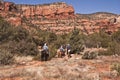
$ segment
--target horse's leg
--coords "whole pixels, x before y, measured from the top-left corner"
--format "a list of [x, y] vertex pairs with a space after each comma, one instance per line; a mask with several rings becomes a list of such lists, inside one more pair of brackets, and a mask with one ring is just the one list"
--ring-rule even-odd
[[68, 57], [71, 57], [71, 52], [72, 51], [68, 50]]
[[57, 52], [57, 56], [59, 59], [59, 54], [61, 53]]
[[47, 53], [45, 53], [45, 61], [47, 61]]
[[41, 61], [45, 60], [44, 59], [44, 54], [42, 50], [41, 55]]
[[67, 56], [67, 52], [65, 48], [64, 55]]
[[59, 58], [61, 58], [61, 52], [59, 52]]
[[57, 56], [59, 59], [60, 54], [59, 50], [57, 50]]
[[61, 52], [61, 59], [63, 56], [63, 52]]
[[45, 61], [47, 61], [49, 56], [49, 54], [47, 50], [45, 53]]
[[44, 61], [46, 61], [46, 51], [44, 51]]

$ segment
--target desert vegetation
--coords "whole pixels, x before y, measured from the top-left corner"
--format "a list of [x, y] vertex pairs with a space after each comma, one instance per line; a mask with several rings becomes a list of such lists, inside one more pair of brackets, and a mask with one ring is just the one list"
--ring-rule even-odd
[[[120, 39], [119, 41], [120, 35], [120, 31], [118, 31], [110, 35], [106, 33], [105, 32], [104, 30], [100, 30], [100, 33], [95, 33], [88, 35], [86, 35], [79, 31], [79, 29], [75, 28], [73, 31], [68, 34], [57, 35], [54, 33], [47, 31], [43, 31], [35, 28], [34, 33], [32, 30], [30, 31], [27, 30], [21, 26], [15, 27], [11, 25], [7, 22], [1, 17], [0, 18], [0, 49], [3, 51], [0, 51], [0, 54], [5, 55], [2, 57], [7, 57], [11, 55], [13, 56], [17, 55], [18, 56], [34, 56], [34, 57], [38, 56], [38, 52], [37, 47], [38, 45], [43, 46], [44, 43], [47, 42], [49, 46], [50, 52], [50, 58], [54, 57], [56, 54], [56, 50], [62, 45], [70, 43], [69, 44], [71, 45], [73, 53], [79, 53], [84, 50], [84, 47], [82, 46], [86, 46], [88, 48], [96, 48], [100, 47], [105, 48], [108, 50], [106, 51], [101, 51], [97, 54], [100, 55], [120, 55]], [[0, 63], [3, 64], [2, 60], [6, 58], [0, 58], [1, 62]], [[88, 53], [87, 52], [84, 56], [87, 58], [89, 58], [85, 56], [88, 55]], [[7, 58], [8, 59], [13, 60], [11, 56], [10, 58]], [[5, 54], [2, 54], [3, 53]]]

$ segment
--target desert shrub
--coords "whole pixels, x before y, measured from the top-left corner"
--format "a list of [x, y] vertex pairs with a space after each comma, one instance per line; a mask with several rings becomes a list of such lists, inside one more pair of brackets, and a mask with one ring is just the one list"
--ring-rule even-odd
[[95, 33], [90, 35], [89, 34], [88, 38], [85, 43], [86, 47], [90, 48], [93, 47], [97, 47], [100, 43], [100, 38], [98, 33]]
[[120, 44], [115, 41], [112, 41], [109, 45], [109, 46], [106, 51], [99, 51], [99, 55], [107, 55], [105, 56], [113, 55], [117, 55], [115, 54], [120, 55]]
[[42, 38], [38, 36], [33, 36], [33, 42], [37, 45], [43, 46], [44, 44], [43, 38]]
[[5, 21], [0, 19], [0, 42], [7, 41], [9, 40], [11, 33], [12, 35], [13, 29], [10, 24]]
[[70, 36], [69, 41], [70, 44], [72, 48], [73, 53], [78, 53], [82, 51], [83, 50], [84, 40], [84, 35], [79, 33], [79, 31], [80, 30], [76, 29], [74, 30], [73, 30]]
[[108, 36], [107, 32], [106, 34], [105, 31], [100, 30], [102, 31], [99, 32], [100, 36], [100, 41], [101, 45], [100, 43], [101, 47], [106, 48], [108, 47], [111, 42], [111, 38], [109, 34]]
[[111, 70], [115, 70], [119, 73], [117, 74], [120, 75], [120, 63], [115, 63], [111, 65]]
[[57, 39], [54, 43], [55, 48], [58, 49], [61, 45], [65, 45], [67, 42], [66, 38], [68, 37], [64, 38], [63, 35], [58, 35]]
[[93, 52], [87, 51], [83, 54], [82, 59], [95, 59], [97, 56], [97, 52], [91, 51]]
[[108, 49], [109, 52], [113, 55], [118, 54], [116, 55], [120, 55], [120, 44], [115, 41], [112, 41], [109, 46]]
[[3, 65], [8, 65], [14, 63], [14, 59], [13, 54], [12, 55], [9, 51], [5, 50], [1, 50], [0, 48], [0, 64]]
[[88, 36], [88, 39], [86, 41], [86, 46], [91, 48], [92, 47], [100, 47], [107, 48], [108, 47], [110, 42], [111, 42], [111, 40], [110, 36], [103, 31], [102, 30], [98, 33], [94, 33]]
[[49, 59], [53, 58], [54, 57], [55, 57], [57, 50], [57, 49], [54, 44], [50, 44], [52, 45], [49, 45], [49, 53], [50, 51]]
[[53, 43], [56, 39], [57, 41], [57, 35], [54, 33], [49, 33], [46, 41], [49, 43]]
[[33, 36], [29, 33], [30, 32], [21, 26], [16, 27], [12, 26], [7, 22], [5, 21], [1, 18], [0, 19], [0, 36], [1, 48], [7, 47], [5, 48], [14, 54], [23, 55], [27, 56], [25, 55], [36, 55], [37, 53], [37, 46], [33, 39]]
[[28, 30], [27, 30], [24, 28], [20, 26], [19, 26], [15, 28], [14, 27], [12, 35], [10, 36], [11, 40], [13, 40], [19, 42], [22, 40], [28, 39], [29, 35], [30, 37]]
[[23, 40], [23, 41], [18, 42], [20, 43], [15, 44], [15, 46], [13, 52], [19, 54], [17, 55], [21, 55], [22, 57], [22, 55], [26, 56], [31, 55], [33, 56], [37, 54], [38, 52], [36, 44], [32, 42], [28, 42]]
[[112, 41], [117, 41], [115, 42], [120, 43], [120, 30], [112, 34], [111, 39], [112, 37]]

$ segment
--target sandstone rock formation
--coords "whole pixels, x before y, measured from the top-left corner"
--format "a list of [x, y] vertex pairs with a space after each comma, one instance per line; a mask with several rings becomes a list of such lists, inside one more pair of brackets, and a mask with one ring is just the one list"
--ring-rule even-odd
[[75, 14], [74, 8], [70, 5], [67, 4], [63, 2], [59, 2], [50, 4], [37, 5], [19, 4], [15, 4], [12, 2], [0, 2], [0, 15], [5, 18], [5, 20], [9, 21], [12, 24], [16, 26], [21, 25], [24, 27], [29, 26], [36, 27], [40, 29], [53, 32], [57, 34], [61, 34], [68, 33], [74, 29], [74, 28], [78, 28], [79, 29], [86, 34], [91, 34], [95, 32], [99, 32], [100, 29], [104, 29], [107, 33], [111, 34], [112, 32], [117, 31], [120, 27], [120, 17], [118, 15], [110, 13], [101, 12], [90, 14]]
[[1, 6], [0, 4], [0, 11], [7, 11], [5, 12], [10, 11], [16, 11], [16, 9], [17, 9], [15, 4], [12, 2], [0, 2]]
[[120, 23], [120, 15], [117, 19], [117, 23]]
[[49, 19], [54, 18], [67, 18], [71, 16], [72, 18], [74, 15], [74, 11], [73, 7], [62, 2], [58, 3], [49, 4], [41, 5], [21, 5], [23, 4], [19, 5], [15, 5], [19, 8], [18, 9], [22, 11], [23, 16], [27, 17], [27, 18], [31, 17], [35, 17], [36, 16], [40, 18], [49, 18], [47, 19], [51, 18]]

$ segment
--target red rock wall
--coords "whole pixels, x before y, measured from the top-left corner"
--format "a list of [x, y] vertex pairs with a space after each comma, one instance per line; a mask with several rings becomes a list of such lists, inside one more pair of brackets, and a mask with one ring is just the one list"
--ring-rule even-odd
[[52, 19], [57, 18], [63, 18], [74, 17], [74, 8], [71, 6], [64, 3], [52, 3], [54, 4], [42, 5], [17, 5], [18, 9], [21, 10], [22, 10], [22, 14], [28, 18], [31, 17], [39, 16], [37, 17], [41, 18], [48, 18]]
[[[117, 31], [119, 28], [120, 30], [120, 17], [118, 17], [110, 16], [114, 18], [112, 18], [108, 19], [107, 17], [103, 19], [101, 19], [97, 18], [96, 20], [88, 19], [84, 19], [74, 14], [74, 8], [70, 5], [68, 5], [64, 3], [56, 3], [40, 5], [31, 5], [19, 4], [15, 4], [11, 2], [0, 2], [0, 15], [5, 18], [5, 20], [10, 22], [12, 24], [16, 26], [21, 25], [24, 27], [27, 26], [29, 27], [31, 24], [32, 26], [34, 25], [38, 27], [43, 30], [48, 30], [57, 34], [68, 33], [72, 31], [75, 27], [79, 29], [83, 32], [89, 34], [91, 34], [95, 32], [99, 32], [100, 29], [105, 29], [106, 32], [111, 33]], [[93, 17], [94, 19], [94, 16]]]

